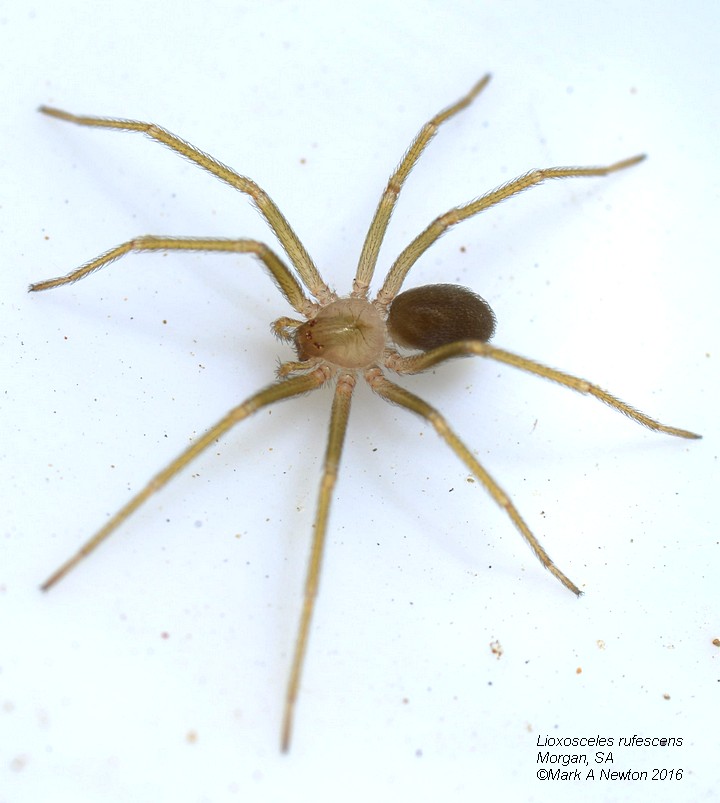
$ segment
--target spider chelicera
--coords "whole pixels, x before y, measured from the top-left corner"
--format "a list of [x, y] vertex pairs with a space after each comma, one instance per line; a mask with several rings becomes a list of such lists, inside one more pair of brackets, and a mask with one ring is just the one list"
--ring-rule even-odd
[[289, 748], [297, 699], [321, 569], [330, 504], [338, 472], [353, 391], [361, 377], [379, 397], [425, 418], [506, 513], [545, 568], [576, 596], [582, 592], [553, 562], [505, 493], [432, 405], [387, 378], [388, 371], [402, 375], [419, 373], [455, 357], [474, 355], [505, 363], [596, 398], [649, 429], [688, 439], [701, 437], [691, 432], [663, 425], [591, 383], [488, 344], [496, 320], [487, 302], [466, 288], [448, 284], [430, 285], [399, 292], [412, 266], [447, 229], [547, 179], [604, 176], [635, 165], [646, 157], [639, 155], [602, 167], [562, 167], [535, 169], [470, 202], [454, 208], [432, 221], [397, 257], [374, 300], [369, 298], [369, 288], [388, 223], [405, 180], [440, 126], [472, 103], [491, 78], [487, 74], [464, 97], [439, 113], [423, 126], [387, 183], [367, 233], [350, 294], [340, 297], [327, 285], [298, 237], [273, 201], [254, 181], [241, 175], [157, 125], [130, 120], [77, 116], [54, 108], [40, 107], [44, 114], [80, 125], [138, 132], [164, 144], [239, 191], [249, 195], [279, 241], [293, 266], [294, 272], [266, 245], [256, 240], [151, 236], [141, 236], [106, 252], [63, 277], [31, 284], [30, 291], [46, 290], [77, 281], [130, 252], [157, 251], [203, 251], [253, 254], [261, 261], [299, 318], [280, 317], [271, 325], [276, 336], [294, 347], [297, 359], [280, 364], [275, 381], [234, 408], [161, 471], [41, 586], [48, 590], [97, 547], [137, 509], [191, 461], [235, 425], [270, 404], [304, 394], [332, 381], [334, 394], [301, 615], [285, 700], [281, 739], [282, 750]]

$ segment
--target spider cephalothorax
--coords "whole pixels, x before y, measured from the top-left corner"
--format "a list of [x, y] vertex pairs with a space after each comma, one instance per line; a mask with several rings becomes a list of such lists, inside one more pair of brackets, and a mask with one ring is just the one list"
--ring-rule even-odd
[[386, 322], [375, 306], [365, 299], [349, 297], [338, 299], [323, 307], [308, 321], [299, 325], [295, 331], [294, 343], [299, 361], [322, 360], [340, 369], [361, 369], [370, 367], [381, 359], [386, 346]]
[[409, 270], [421, 255], [449, 228], [516, 194], [549, 179], [608, 175], [643, 161], [642, 154], [604, 167], [562, 167], [533, 170], [469, 203], [454, 208], [432, 221], [402, 252], [391, 267], [376, 297], [371, 300], [368, 293], [383, 238], [398, 196], [409, 173], [440, 125], [470, 104], [490, 80], [486, 75], [462, 99], [439, 113], [422, 128], [390, 178], [376, 210], [362, 250], [351, 293], [342, 299], [330, 290], [292, 228], [269, 196], [255, 183], [158, 126], [138, 121], [80, 116], [41, 106], [41, 112], [80, 125], [140, 132], [164, 144], [238, 190], [250, 196], [276, 236], [294, 268], [294, 273], [269, 247], [255, 240], [150, 236], [142, 236], [114, 248], [63, 277], [32, 284], [30, 290], [39, 291], [74, 282], [129, 252], [186, 250], [254, 254], [268, 270], [286, 300], [303, 319], [281, 317], [273, 323], [273, 332], [296, 349], [297, 360], [281, 364], [277, 380], [234, 408], [160, 472], [41, 586], [46, 591], [103, 541], [142, 504], [207, 447], [236, 424], [267, 405], [311, 391], [332, 380], [335, 388], [303, 605], [285, 701], [281, 748], [289, 748], [295, 706], [317, 592], [330, 503], [339, 465], [353, 390], [360, 377], [382, 398], [426, 419], [503, 509], [544, 566], [577, 596], [581, 590], [554, 564], [506, 494], [449, 427], [442, 415], [422, 399], [388, 379], [387, 373], [416, 374], [454, 357], [476, 355], [499, 361], [595, 397], [648, 428], [683, 438], [698, 438], [694, 433], [660, 424], [591, 383], [490, 345], [496, 322], [488, 303], [468, 289], [448, 284], [430, 285], [399, 293]]

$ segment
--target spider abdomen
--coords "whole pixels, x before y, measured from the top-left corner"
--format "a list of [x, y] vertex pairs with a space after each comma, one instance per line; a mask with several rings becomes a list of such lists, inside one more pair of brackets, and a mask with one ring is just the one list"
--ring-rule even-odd
[[467, 288], [450, 284], [438, 284], [418, 287], [405, 291], [396, 297], [390, 308], [387, 320], [388, 331], [392, 339], [400, 346], [425, 351], [462, 340], [479, 340], [485, 342], [491, 338], [495, 330], [496, 319], [490, 306], [484, 299]]
[[322, 308], [315, 317], [298, 327], [295, 333], [295, 345], [299, 360], [304, 361], [313, 358], [320, 358], [332, 364], [345, 368], [354, 369], [370, 367], [380, 358], [385, 347], [385, 324], [380, 314], [372, 304], [365, 299], [355, 298], [341, 298]]

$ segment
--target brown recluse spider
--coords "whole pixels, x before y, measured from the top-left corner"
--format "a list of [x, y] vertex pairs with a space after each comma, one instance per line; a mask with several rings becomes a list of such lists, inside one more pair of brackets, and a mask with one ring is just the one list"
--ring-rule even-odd
[[296, 704], [320, 574], [329, 510], [343, 447], [353, 389], [360, 375], [383, 400], [411, 411], [427, 421], [505, 511], [544, 567], [576, 596], [582, 592], [553, 562], [505, 493], [432, 405], [387, 378], [386, 370], [402, 375], [419, 373], [455, 357], [474, 355], [505, 363], [596, 398], [649, 429], [692, 440], [701, 436], [659, 423], [590, 382], [488, 344], [496, 325], [493, 312], [485, 301], [467, 288], [448, 284], [430, 285], [399, 292], [412, 266], [449, 228], [545, 180], [607, 175], [635, 165], [646, 157], [642, 154], [602, 167], [559, 167], [535, 169], [470, 202], [453, 208], [433, 220], [397, 257], [373, 301], [367, 296], [381, 245], [401, 188], [417, 161], [441, 125], [470, 105], [491, 79], [487, 74], [464, 97], [440, 112], [422, 127], [387, 183], [367, 233], [350, 294], [340, 297], [327, 286], [298, 237], [273, 201], [254, 181], [241, 175], [157, 125], [128, 120], [80, 116], [44, 106], [39, 109], [47, 115], [80, 125], [139, 132], [165, 145], [251, 198], [273, 231], [294, 268], [294, 272], [266, 245], [255, 240], [153, 236], [141, 236], [112, 249], [62, 277], [31, 284], [30, 291], [46, 290], [77, 281], [130, 252], [183, 250], [253, 254], [261, 261], [299, 318], [279, 317], [272, 325], [275, 335], [295, 348], [296, 360], [283, 362], [277, 371], [277, 380], [235, 407], [161, 471], [41, 586], [47, 591], [97, 547], [137, 509], [191, 461], [236, 424], [270, 404], [315, 390], [332, 381], [334, 394], [301, 615], [285, 700], [281, 739], [282, 751], [289, 748]]

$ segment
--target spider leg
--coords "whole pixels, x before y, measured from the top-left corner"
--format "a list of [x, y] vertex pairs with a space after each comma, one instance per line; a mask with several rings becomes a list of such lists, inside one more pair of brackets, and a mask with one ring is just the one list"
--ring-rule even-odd
[[567, 588], [578, 597], [582, 594], [579, 588], [557, 567], [524, 521], [508, 496], [485, 469], [481, 465], [466, 446], [452, 430], [443, 417], [436, 409], [414, 394], [388, 380], [377, 367], [367, 371], [365, 376], [373, 391], [389, 402], [405, 408], [427, 420], [453, 451], [465, 464], [473, 475], [478, 479], [499, 506], [504, 509], [518, 530], [542, 564]]
[[94, 550], [120, 526], [127, 518], [189, 463], [235, 425], [267, 405], [285, 399], [297, 396], [320, 387], [328, 378], [327, 371], [319, 369], [311, 373], [291, 378], [271, 385], [258, 392], [230, 411], [206, 433], [197, 439], [165, 468], [157, 474], [134, 496], [91, 538], [68, 560], [42, 584], [41, 589], [46, 592]]
[[281, 741], [281, 748], [284, 753], [289, 750], [293, 724], [294, 713], [305, 656], [320, 576], [329, 510], [337, 477], [348, 420], [352, 394], [356, 381], [353, 374], [343, 374], [338, 377], [334, 396], [323, 470], [313, 530], [313, 541], [306, 579], [303, 604], [294, 653], [286, 694]]
[[304, 315], [315, 306], [304, 294], [301, 287], [286, 265], [282, 261], [269, 247], [260, 242], [247, 239], [197, 238], [191, 237], [172, 237], [145, 235], [122, 244], [108, 251], [64, 276], [31, 284], [29, 288], [31, 292], [42, 291], [75, 282], [100, 269], [130, 252], [140, 252], [186, 250], [207, 252], [252, 253], [262, 261], [285, 298], [295, 310]]
[[240, 174], [163, 128], [155, 124], [131, 120], [75, 115], [52, 107], [40, 106], [39, 111], [53, 117], [83, 126], [107, 128], [142, 133], [150, 138], [167, 146], [234, 188], [250, 196], [256, 206], [278, 238], [305, 285], [313, 296], [319, 300], [327, 302], [334, 297], [321, 277], [311, 258], [290, 225], [277, 206], [263, 189], [252, 180]]
[[480, 341], [460, 341], [455, 343], [448, 344], [418, 355], [403, 357], [397, 354], [390, 355], [386, 362], [387, 367], [400, 373], [409, 374], [419, 373], [451, 358], [466, 355], [475, 355], [489, 358], [512, 366], [524, 371], [543, 377], [581, 393], [591, 395], [640, 424], [652, 430], [687, 439], [698, 439], [703, 437], [690, 431], [664, 425], [623, 402], [598, 386], [578, 377], [551, 368], [539, 363]]
[[464, 96], [454, 104], [442, 110], [424, 125], [413, 141], [396, 169], [391, 176], [378, 204], [363, 246], [354, 282], [352, 296], [365, 297], [374, 272], [380, 247], [383, 241], [388, 224], [396, 203], [405, 181], [417, 162], [425, 148], [434, 137], [441, 125], [471, 104], [489, 82], [491, 77], [488, 73]]
[[443, 234], [451, 227], [515, 195], [550, 179], [602, 176], [633, 166], [646, 158], [644, 154], [626, 159], [604, 167], [557, 167], [532, 170], [471, 202], [451, 209], [437, 218], [407, 246], [394, 262], [377, 297], [377, 303], [385, 308], [398, 293], [410, 269], [421, 255]]

